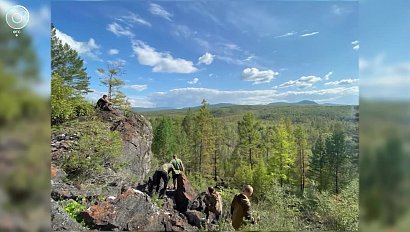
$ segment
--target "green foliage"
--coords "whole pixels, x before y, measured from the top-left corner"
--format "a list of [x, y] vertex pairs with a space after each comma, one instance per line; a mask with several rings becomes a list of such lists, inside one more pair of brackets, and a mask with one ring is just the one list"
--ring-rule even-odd
[[87, 74], [84, 65], [84, 61], [80, 57], [77, 51], [71, 48], [68, 44], [64, 44], [57, 36], [57, 30], [52, 24], [51, 31], [51, 66], [52, 74], [57, 75], [63, 79], [65, 84], [73, 88], [76, 94], [85, 94], [91, 92], [88, 87], [90, 78]]
[[151, 202], [157, 206], [158, 208], [162, 208], [162, 207], [164, 203], [164, 199], [160, 197], [159, 197], [158, 193], [154, 193], [151, 197]]
[[328, 189], [329, 180], [330, 172], [329, 165], [329, 161], [326, 152], [325, 141], [322, 134], [320, 134], [314, 145], [312, 149], [312, 154], [309, 165], [310, 167], [308, 175], [310, 179], [314, 181], [318, 188], [320, 192], [321, 191]]
[[111, 100], [111, 101], [114, 105], [117, 108], [124, 111], [131, 111], [131, 105], [129, 101], [127, 100], [126, 95], [122, 92], [118, 90], [119, 91], [116, 91]]
[[79, 116], [90, 116], [94, 114], [94, 110], [92, 105], [88, 102], [80, 95], [74, 95], [74, 89], [65, 83], [63, 79], [56, 74], [53, 74], [51, 81], [51, 115], [52, 123], [56, 124], [64, 122]]
[[105, 86], [108, 88], [108, 100], [111, 101], [113, 97], [116, 93], [120, 87], [124, 85], [124, 81], [120, 79], [120, 77], [123, 73], [123, 65], [120, 63], [112, 63], [108, 65], [107, 69], [99, 68], [97, 70], [98, 73], [102, 76], [100, 82]]
[[64, 206], [64, 210], [70, 217], [74, 219], [84, 227], [88, 229], [85, 223], [81, 217], [80, 217], [79, 213], [83, 211], [87, 208], [86, 206], [78, 202], [71, 199], [62, 203], [66, 206]]
[[346, 231], [355, 231], [359, 229], [359, 201], [358, 197], [359, 193], [359, 183], [358, 179], [354, 179], [339, 195], [329, 195], [326, 193], [319, 194], [318, 201], [318, 212], [324, 220], [327, 227], [332, 229]]
[[101, 177], [107, 168], [113, 169], [115, 171], [119, 170], [123, 165], [119, 158], [122, 152], [122, 141], [118, 132], [112, 131], [103, 123], [99, 121], [87, 121], [78, 125], [81, 129], [81, 136], [77, 146], [63, 161], [63, 167], [69, 178], [70, 179], [82, 182], [88, 179], [92, 179], [96, 182], [103, 182], [105, 178]]
[[241, 189], [243, 185], [252, 183], [254, 179], [253, 176], [253, 172], [250, 165], [244, 162], [242, 162], [240, 166], [237, 169], [233, 178], [236, 188], [237, 186], [240, 190]]
[[153, 152], [161, 162], [168, 162], [172, 159], [172, 155], [176, 149], [176, 140], [174, 123], [172, 119], [167, 117], [163, 117], [165, 118], [160, 119], [158, 125], [154, 131], [154, 137], [152, 145], [152, 150]]
[[241, 156], [245, 157], [241, 160], [247, 160], [251, 166], [251, 168], [253, 167], [254, 159], [256, 155], [256, 147], [260, 142], [260, 131], [259, 133], [260, 128], [259, 124], [255, 119], [254, 115], [251, 113], [246, 113], [243, 117], [242, 121], [239, 121], [238, 124], [239, 143], [238, 145], [240, 150]]

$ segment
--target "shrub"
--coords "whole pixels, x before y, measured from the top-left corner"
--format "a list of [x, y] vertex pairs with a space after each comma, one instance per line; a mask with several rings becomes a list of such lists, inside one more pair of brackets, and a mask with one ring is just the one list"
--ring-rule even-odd
[[88, 228], [87, 227], [85, 223], [81, 217], [79, 215], [80, 212], [84, 211], [87, 207], [84, 205], [78, 202], [71, 199], [67, 201], [66, 201], [62, 204], [66, 205], [64, 206], [64, 210], [70, 217], [74, 219], [84, 227]]
[[63, 79], [57, 75], [53, 75], [51, 81], [51, 118], [53, 123], [60, 123], [64, 121], [68, 120], [74, 117], [75, 113], [75, 108], [72, 101], [71, 97], [73, 96], [74, 90], [73, 88], [65, 84]]
[[[92, 178], [97, 181], [100, 174], [103, 174], [107, 168], [113, 169], [115, 171], [119, 170], [123, 164], [119, 158], [122, 152], [122, 141], [119, 132], [115, 131], [110, 131], [108, 127], [103, 122], [97, 121], [89, 121], [78, 124], [78, 126], [81, 132], [81, 136], [77, 146], [63, 161], [63, 167], [67, 174], [69, 179], [81, 181]], [[100, 180], [104, 183], [104, 178]]]
[[242, 162], [239, 167], [236, 171], [233, 178], [234, 182], [239, 189], [242, 189], [243, 185], [246, 184], [252, 184], [253, 182], [253, 172], [249, 164]]
[[318, 212], [325, 221], [329, 229], [336, 230], [353, 231], [358, 230], [359, 218], [359, 202], [358, 198], [359, 194], [359, 186], [358, 179], [354, 179], [339, 195], [331, 195], [324, 193], [318, 195]]

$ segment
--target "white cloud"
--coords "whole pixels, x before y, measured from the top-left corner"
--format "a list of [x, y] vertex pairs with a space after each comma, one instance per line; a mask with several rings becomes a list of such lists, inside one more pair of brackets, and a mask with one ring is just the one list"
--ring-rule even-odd
[[312, 36], [320, 33], [318, 32], [313, 32], [311, 33], [306, 33], [299, 36], [304, 37]]
[[147, 89], [149, 87], [146, 85], [128, 85], [130, 86], [126, 86], [126, 87], [140, 92]]
[[134, 13], [130, 12], [129, 13], [129, 14], [120, 18], [116, 19], [120, 21], [121, 21], [131, 27], [135, 24], [139, 24], [151, 27], [151, 23], [150, 23], [142, 18], [138, 15]]
[[266, 83], [271, 82], [274, 78], [276, 76], [280, 74], [271, 70], [261, 71], [256, 68], [247, 68], [243, 70], [242, 75], [242, 80], [254, 82], [254, 84]]
[[157, 4], [153, 3], [151, 3], [149, 9], [149, 10], [151, 13], [151, 14], [160, 16], [161, 17], [168, 20], [168, 21], [172, 21], [171, 18], [173, 15], [164, 9], [164, 8]]
[[325, 75], [324, 80], [329, 80], [331, 75], [334, 73], [331, 71], [329, 72]]
[[359, 79], [345, 79], [343, 80], [342, 80], [330, 82], [325, 83], [325, 85], [338, 86], [349, 85], [353, 84], [357, 84], [359, 81]]
[[132, 107], [138, 107], [151, 108], [155, 107], [155, 104], [148, 99], [147, 97], [133, 96], [129, 96], [128, 100], [130, 103]]
[[290, 32], [274, 37], [277, 38], [289, 37], [298, 34], [296, 32], [292, 31], [293, 32]]
[[108, 64], [115, 66], [117, 66], [124, 67], [126, 65], [127, 61], [123, 59], [118, 58], [114, 60], [110, 60], [109, 59]]
[[353, 46], [353, 50], [359, 50], [359, 41], [356, 40], [356, 41], [351, 42], [351, 43]]
[[296, 80], [291, 80], [280, 85], [279, 86], [279, 87], [284, 88], [291, 87], [306, 88], [311, 87], [317, 82], [322, 80], [322, 78], [315, 76], [302, 76], [302, 77]]
[[119, 54], [119, 50], [117, 49], [110, 49], [108, 52], [109, 55], [115, 55]]
[[[234, 90], [230, 91], [204, 88], [185, 88], [173, 89], [166, 92], [159, 92], [155, 93], [149, 97], [150, 102], [156, 103], [157, 106], [161, 106], [176, 107], [176, 108], [199, 105], [204, 98], [211, 104], [222, 103], [220, 102], [245, 105], [268, 104], [273, 102], [282, 101], [294, 102], [309, 99], [314, 100], [335, 97], [344, 97], [349, 96], [358, 99], [358, 89], [357, 85], [352, 87], [340, 87], [320, 90], [298, 91], [279, 92], [276, 90], [251, 90], [247, 91], [241, 90]], [[343, 103], [343, 100], [339, 103]]]
[[164, 52], [158, 52], [153, 48], [141, 41], [133, 41], [132, 47], [134, 52], [137, 57], [140, 64], [144, 65], [153, 66], [152, 71], [155, 72], [178, 73], [192, 73], [197, 71], [198, 69], [192, 65], [194, 62], [179, 58], [175, 58], [168, 53]]
[[333, 5], [332, 7], [332, 11], [335, 15], [340, 16], [351, 12], [352, 11], [348, 9], [337, 5]]
[[107, 25], [106, 29], [111, 32], [115, 34], [115, 35], [119, 37], [122, 36], [134, 37], [135, 35], [130, 29], [129, 27], [124, 27], [117, 23], [118, 22], [114, 22], [112, 23]]
[[191, 85], [196, 84], [199, 82], [199, 79], [197, 78], [193, 78], [193, 80], [186, 82], [189, 84], [193, 84]]
[[205, 54], [198, 58], [198, 64], [204, 63], [203, 64], [209, 65], [213, 62], [215, 55], [213, 55], [210, 53], [206, 52]]
[[77, 41], [72, 37], [64, 33], [57, 29], [56, 30], [56, 35], [63, 43], [67, 43], [71, 48], [75, 50], [81, 55], [87, 56], [88, 57], [94, 60], [101, 61], [103, 60], [99, 57], [100, 52], [99, 50], [100, 46], [97, 44], [93, 38], [90, 38], [88, 42], [83, 42]]

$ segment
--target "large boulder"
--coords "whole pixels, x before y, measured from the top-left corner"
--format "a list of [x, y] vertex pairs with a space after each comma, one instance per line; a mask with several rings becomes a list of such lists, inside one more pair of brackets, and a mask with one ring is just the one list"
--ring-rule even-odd
[[141, 115], [132, 113], [126, 116], [124, 116], [115, 111], [101, 111], [100, 113], [102, 118], [106, 121], [111, 123], [111, 130], [115, 130], [120, 132], [123, 140], [123, 161], [126, 165], [120, 174], [128, 181], [134, 181], [132, 182], [142, 183], [149, 171], [152, 156], [151, 147], [153, 137], [152, 128], [150, 122]]
[[57, 202], [53, 200], [51, 200], [51, 223], [52, 231], [82, 231], [86, 229], [79, 224], [79, 223], [69, 216]]
[[160, 209], [151, 202], [148, 195], [138, 190], [133, 189], [129, 189], [124, 192], [115, 198], [107, 199], [106, 201], [100, 202], [96, 205], [92, 206], [80, 214], [84, 220], [90, 227], [90, 228], [102, 230], [125, 230], [156, 231], [179, 231], [188, 230], [190, 231], [198, 229], [188, 224], [186, 219], [176, 211]]
[[188, 210], [188, 206], [193, 199], [195, 198], [196, 194], [192, 186], [188, 180], [184, 173], [183, 173], [177, 177], [177, 188], [174, 194], [175, 204], [176, 202], [176, 208], [179, 212], [184, 213]]

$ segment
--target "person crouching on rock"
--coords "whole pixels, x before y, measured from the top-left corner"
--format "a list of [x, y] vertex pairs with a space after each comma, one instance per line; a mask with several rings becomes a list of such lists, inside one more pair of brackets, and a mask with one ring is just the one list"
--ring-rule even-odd
[[160, 196], [164, 196], [166, 191], [169, 178], [169, 173], [173, 171], [173, 165], [170, 163], [164, 163], [160, 168], [155, 171], [151, 185], [149, 187], [149, 192], [152, 193], [153, 187], [156, 186], [156, 192], [158, 193], [160, 186], [161, 179], [163, 180], [164, 186], [160, 193]]
[[205, 206], [205, 212], [207, 221], [209, 222], [209, 213], [211, 212], [215, 214], [215, 221], [218, 222], [220, 217], [222, 213], [222, 198], [220, 194], [212, 187], [208, 187], [208, 192], [205, 196], [204, 200]]
[[96, 104], [95, 108], [97, 108], [103, 111], [112, 111], [112, 103], [107, 99], [107, 95], [103, 95], [103, 97], [98, 100]]

